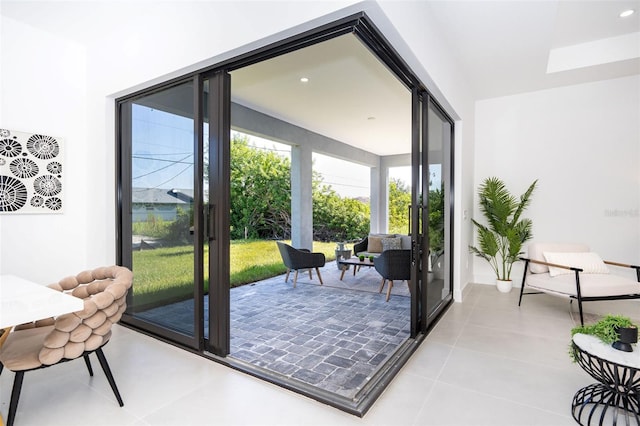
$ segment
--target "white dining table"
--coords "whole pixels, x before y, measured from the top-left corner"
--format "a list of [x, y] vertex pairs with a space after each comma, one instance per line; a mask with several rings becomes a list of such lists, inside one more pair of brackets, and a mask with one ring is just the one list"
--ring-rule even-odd
[[66, 313], [79, 311], [84, 308], [83, 300], [14, 275], [0, 275], [0, 329], [2, 329], [29, 322], [56, 316]]

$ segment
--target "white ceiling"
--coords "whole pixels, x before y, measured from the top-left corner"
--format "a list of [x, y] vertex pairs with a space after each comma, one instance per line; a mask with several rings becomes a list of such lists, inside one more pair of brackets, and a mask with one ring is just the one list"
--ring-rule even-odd
[[[606, 79], [621, 77], [640, 73], [640, 0], [576, 1], [559, 1], [433, 1], [428, 3], [431, 10], [442, 26], [444, 36], [452, 50], [456, 52], [474, 91], [476, 100]], [[634, 58], [606, 63], [600, 60], [601, 52], [589, 46], [580, 54], [588, 57], [594, 65], [550, 74], [547, 69], [550, 52], [554, 49], [587, 43], [622, 35], [631, 35], [635, 40], [635, 45], [624, 47], [634, 52]], [[620, 12], [627, 9], [635, 9], [637, 13], [627, 18], [619, 18]], [[622, 47], [614, 40], [606, 46], [611, 52]]]
[[[563, 0], [511, 1], [475, 1], [427, 1], [428, 9], [441, 25], [442, 42], [457, 56], [476, 99], [483, 99], [631, 75], [640, 74], [640, 0], [576, 1]], [[409, 93], [350, 35], [233, 72], [233, 98], [245, 105], [325, 135], [382, 155], [409, 151]], [[88, 19], [100, 10], [87, 2], [23, 2], [2, 0], [2, 14], [88, 45], [101, 32], [99, 20]], [[620, 18], [619, 13], [630, 7], [637, 11], [629, 18]], [[563, 71], [547, 73], [548, 66]], [[307, 76], [310, 82], [303, 84], [298, 79]], [[135, 23], [135, 16], [126, 20]]]

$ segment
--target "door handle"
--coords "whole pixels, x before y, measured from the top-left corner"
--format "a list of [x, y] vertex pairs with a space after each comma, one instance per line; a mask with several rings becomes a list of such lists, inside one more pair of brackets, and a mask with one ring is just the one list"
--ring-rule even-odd
[[209, 241], [212, 241], [216, 239], [216, 230], [215, 223], [216, 225], [215, 210], [215, 205], [211, 204], [209, 206], [208, 218], [209, 236]]

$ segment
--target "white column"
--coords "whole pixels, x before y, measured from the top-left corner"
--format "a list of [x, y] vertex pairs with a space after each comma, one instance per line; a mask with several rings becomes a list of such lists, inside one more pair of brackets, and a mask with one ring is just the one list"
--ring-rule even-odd
[[372, 233], [380, 233], [388, 231], [388, 188], [389, 184], [388, 173], [388, 167], [372, 167], [370, 170], [370, 220], [371, 224], [370, 228]]
[[311, 250], [313, 249], [313, 225], [312, 184], [312, 150], [310, 146], [303, 146], [297, 145], [292, 147], [291, 153], [291, 230], [292, 246], [296, 248], [305, 248]]

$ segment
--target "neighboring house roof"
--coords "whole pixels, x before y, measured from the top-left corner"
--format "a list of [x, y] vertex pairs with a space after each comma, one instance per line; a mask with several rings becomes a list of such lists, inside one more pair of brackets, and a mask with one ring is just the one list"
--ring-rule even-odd
[[170, 189], [162, 188], [133, 188], [132, 189], [132, 204], [189, 204], [193, 202], [193, 189], [182, 189], [174, 188]]

